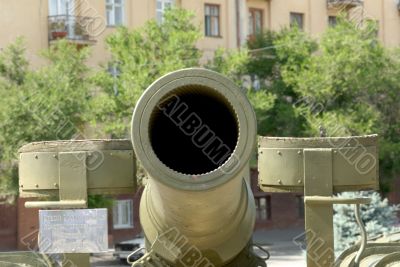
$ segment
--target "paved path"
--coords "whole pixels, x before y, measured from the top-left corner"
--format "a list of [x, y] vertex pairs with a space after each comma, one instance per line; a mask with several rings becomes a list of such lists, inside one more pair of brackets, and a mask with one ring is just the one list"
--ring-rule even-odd
[[[273, 230], [265, 231], [259, 230], [255, 232], [253, 236], [254, 242], [261, 245], [270, 252], [271, 258], [267, 262], [267, 267], [306, 267], [305, 257], [303, 251], [292, 240], [303, 233], [303, 229], [286, 229], [284, 230]], [[91, 266], [97, 266], [120, 267], [122, 266], [126, 267], [127, 265], [115, 260], [112, 256], [112, 251], [104, 254], [97, 254], [91, 257]]]
[[301, 248], [292, 240], [302, 234], [304, 230], [299, 228], [299, 229], [271, 230], [265, 231], [259, 230], [254, 233], [253, 238], [254, 242], [261, 245], [270, 252], [271, 258], [267, 262], [267, 267], [306, 267], [305, 255]]

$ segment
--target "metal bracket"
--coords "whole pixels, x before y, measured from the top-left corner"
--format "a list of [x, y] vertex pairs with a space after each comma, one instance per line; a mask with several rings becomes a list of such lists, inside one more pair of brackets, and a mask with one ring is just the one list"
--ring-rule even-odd
[[87, 188], [86, 157], [87, 157], [86, 152], [61, 152], [58, 154], [59, 168], [59, 201], [29, 201], [24, 204], [26, 208], [54, 209], [87, 208]]
[[333, 266], [334, 256], [333, 209], [333, 205], [314, 205], [309, 201], [310, 197], [320, 196], [325, 197], [332, 197], [333, 193], [332, 168], [332, 149], [328, 148], [320, 149], [317, 148], [313, 149], [304, 149], [303, 153], [304, 175], [305, 217], [305, 225], [307, 245], [307, 267]]

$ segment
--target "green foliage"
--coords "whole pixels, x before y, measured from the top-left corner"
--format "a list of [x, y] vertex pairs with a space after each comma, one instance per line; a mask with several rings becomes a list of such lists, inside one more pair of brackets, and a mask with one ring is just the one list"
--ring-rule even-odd
[[15, 42], [4, 49], [0, 54], [0, 77], [5, 80], [12, 83], [18, 84], [18, 85], [23, 83], [26, 75], [28, 71], [28, 67], [29, 63], [25, 57], [25, 45], [23, 37], [18, 37]]
[[[0, 186], [5, 190], [16, 190], [17, 182], [17, 168], [16, 163], [18, 150], [23, 144], [34, 141], [48, 140], [69, 139], [80, 134], [84, 119], [84, 114], [88, 113], [89, 84], [86, 78], [88, 70], [84, 62], [88, 56], [88, 50], [84, 49], [79, 50], [74, 46], [62, 41], [58, 42], [42, 55], [50, 61], [48, 65], [35, 71], [29, 71], [23, 52], [24, 48], [22, 41], [18, 41], [1, 55], [3, 62], [14, 62], [21, 65], [21, 71], [15, 71], [19, 66], [12, 64], [3, 64], [2, 77], [4, 82], [0, 84], [0, 136], [2, 169], [0, 173]], [[16, 51], [17, 55], [7, 51]]]
[[[282, 72], [289, 71], [286, 69], [299, 67], [315, 47], [315, 43], [305, 35], [305, 33], [296, 29], [285, 29], [278, 33], [268, 31], [258, 35], [248, 41], [248, 46], [250, 53], [249, 60], [246, 65], [247, 69], [247, 73], [251, 79], [252, 84], [258, 80], [260, 84], [259, 92], [255, 93], [250, 89], [249, 96], [256, 111], [258, 122], [258, 135], [281, 136], [301, 136], [303, 130], [304, 118], [297, 112], [293, 103], [297, 98], [297, 94], [293, 90], [292, 86], [288, 85], [282, 78]], [[299, 46], [291, 45], [296, 42], [302, 45]], [[269, 96], [267, 99], [261, 96]]]
[[240, 86], [244, 85], [242, 79], [243, 75], [247, 74], [247, 70], [246, 65], [249, 59], [248, 51], [246, 49], [236, 50], [227, 50], [223, 48], [219, 48], [215, 51], [213, 59], [208, 61], [208, 62], [205, 66], [205, 68], [218, 72], [226, 76], [231, 79]]
[[112, 207], [114, 204], [114, 199], [110, 198], [111, 197], [106, 197], [102, 195], [89, 195], [88, 198], [88, 208], [112, 208]]
[[362, 24], [356, 24], [343, 18], [339, 18], [337, 26], [330, 28], [321, 36], [320, 42], [314, 42], [304, 33], [296, 29], [284, 30], [276, 39], [276, 52], [279, 58], [282, 79], [285, 85], [293, 90], [296, 113], [300, 114], [304, 122], [302, 135], [309, 136], [319, 136], [321, 126], [326, 129], [327, 136], [335, 136], [358, 135], [377, 133], [381, 135], [381, 141], [384, 145], [380, 155], [384, 185], [388, 179], [399, 174], [398, 162], [400, 162], [400, 151], [398, 146], [400, 123], [399, 103], [400, 99], [399, 61], [397, 53], [384, 48], [376, 37], [376, 23], [367, 20]]
[[[369, 192], [351, 193], [348, 192], [339, 194], [339, 197], [347, 198], [368, 197], [372, 199], [371, 205], [361, 205], [361, 218], [365, 225], [369, 237], [371, 238], [397, 230], [393, 227], [398, 223], [398, 219], [396, 213], [399, 207], [394, 206], [389, 204], [387, 199], [382, 199], [379, 193], [373, 192]], [[334, 205], [334, 209], [335, 213], [334, 217], [335, 243], [335, 251], [339, 253], [351, 246], [356, 244], [360, 239], [361, 233], [355, 218], [354, 205]]]
[[153, 20], [147, 22], [144, 27], [132, 30], [122, 27], [107, 38], [106, 43], [112, 57], [110, 64], [118, 70], [118, 75], [111, 75], [107, 69], [97, 74], [94, 79], [98, 86], [102, 89], [101, 93], [97, 94], [92, 103], [92, 107], [96, 115], [92, 120], [99, 127], [104, 127], [105, 132], [110, 134], [114, 137], [124, 137], [128, 136], [129, 121], [136, 102], [144, 90], [159, 77], [167, 73], [178, 69], [197, 66], [201, 53], [196, 47], [196, 42], [201, 36], [199, 29], [193, 25], [192, 20], [195, 16], [186, 10], [173, 8], [165, 12], [163, 23], [160, 24]]
[[272, 79], [277, 70], [277, 65], [278, 61], [276, 53], [276, 48], [274, 44], [277, 34], [271, 31], [266, 31], [256, 35], [252, 38], [248, 40], [247, 45], [251, 55], [251, 59], [247, 64], [247, 70], [250, 75], [254, 77], [258, 77], [260, 79]]

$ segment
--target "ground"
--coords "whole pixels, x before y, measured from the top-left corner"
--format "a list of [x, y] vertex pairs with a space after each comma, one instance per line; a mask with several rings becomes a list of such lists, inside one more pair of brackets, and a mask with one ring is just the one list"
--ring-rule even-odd
[[[271, 257], [267, 262], [268, 267], [306, 267], [305, 257], [303, 252], [299, 245], [296, 244], [293, 240], [302, 235], [304, 230], [300, 229], [287, 229], [283, 230], [259, 230], [254, 233], [254, 242], [259, 244], [270, 252]], [[93, 255], [91, 259], [92, 266], [100, 266], [117, 267], [128, 266], [113, 258], [111, 251], [105, 254]]]

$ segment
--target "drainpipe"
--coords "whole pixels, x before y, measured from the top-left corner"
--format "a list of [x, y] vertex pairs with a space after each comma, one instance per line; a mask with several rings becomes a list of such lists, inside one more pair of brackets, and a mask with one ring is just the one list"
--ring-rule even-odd
[[[380, 24], [382, 25], [382, 41], [385, 45], [386, 44], [385, 35], [386, 37], [385, 32], [385, 1], [381, 1], [381, 20]], [[378, 26], [380, 26], [379, 24]]]
[[308, 0], [308, 18], [309, 28], [308, 26], [309, 30], [309, 33], [312, 34], [312, 15], [311, 0]]
[[241, 46], [240, 35], [240, 12], [239, 1], [241, 0], [235, 0], [235, 5], [236, 21], [236, 35], [237, 47], [239, 48]]

